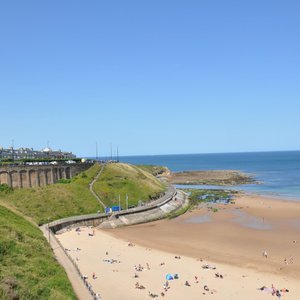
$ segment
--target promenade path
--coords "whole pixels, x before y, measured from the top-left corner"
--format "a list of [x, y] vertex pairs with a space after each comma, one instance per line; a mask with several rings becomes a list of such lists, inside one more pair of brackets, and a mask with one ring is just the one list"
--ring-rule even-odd
[[73, 288], [79, 300], [84, 300], [93, 299], [93, 298], [86, 287], [84, 283], [79, 276], [78, 273], [76, 269], [61, 247], [58, 243], [52, 232], [48, 230], [47, 225], [44, 225], [40, 227], [40, 228], [44, 235], [48, 241], [58, 261], [63, 267], [65, 270]]
[[[47, 224], [44, 225], [39, 228], [48, 241], [58, 261], [63, 267], [76, 294], [79, 300], [94, 299], [89, 292], [87, 288], [82, 280], [79, 275], [75, 267], [60, 245], [55, 237], [52, 232], [48, 230]], [[100, 176], [103, 170], [105, 165], [102, 165], [100, 170], [94, 179], [89, 185], [89, 188], [91, 192], [100, 204], [105, 208], [104, 204], [96, 193], [93, 189], [93, 186]]]
[[100, 171], [98, 173], [91, 183], [90, 182], [89, 187], [90, 191], [100, 204], [104, 209], [105, 211], [106, 206], [101, 200], [100, 198], [94, 190], [93, 187], [95, 183], [99, 178], [101, 174], [103, 171], [105, 164], [102, 164]]

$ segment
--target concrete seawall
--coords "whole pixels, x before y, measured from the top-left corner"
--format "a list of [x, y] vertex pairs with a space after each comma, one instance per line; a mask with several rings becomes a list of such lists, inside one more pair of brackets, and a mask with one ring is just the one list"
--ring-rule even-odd
[[49, 223], [50, 230], [55, 233], [68, 227], [85, 226], [98, 226], [101, 228], [113, 228], [121, 226], [131, 225], [140, 223], [144, 223], [165, 218], [169, 213], [174, 212], [188, 204], [188, 198], [186, 194], [181, 191], [177, 191], [172, 185], [163, 197], [144, 206], [121, 211], [110, 214], [101, 213], [78, 216], [71, 217], [62, 219]]
[[169, 199], [158, 204], [154, 205], [150, 208], [139, 211], [126, 213], [126, 212], [114, 215], [100, 224], [98, 228], [113, 228], [143, 223], [149, 222], [165, 218], [167, 215], [176, 211], [187, 205], [188, 205], [188, 198], [184, 192], [180, 191], [176, 191]]

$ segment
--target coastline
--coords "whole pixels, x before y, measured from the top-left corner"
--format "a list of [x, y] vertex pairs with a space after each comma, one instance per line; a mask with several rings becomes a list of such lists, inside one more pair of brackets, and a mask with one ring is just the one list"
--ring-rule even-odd
[[249, 184], [257, 184], [259, 183], [255, 178], [254, 174], [250, 174], [237, 170], [199, 170], [197, 171], [187, 171], [173, 172], [169, 171], [169, 172], [166, 176], [169, 182], [176, 185], [208, 185], [231, 186]]
[[[172, 220], [162, 220], [151, 223], [119, 228], [112, 230], [97, 230], [92, 238], [86, 234], [92, 230], [87, 228], [83, 230], [80, 236], [73, 230], [57, 236], [66, 248], [74, 249], [75, 245], [83, 250], [76, 252], [71, 249], [71, 255], [80, 256], [78, 263], [91, 278], [92, 271], [97, 273], [100, 280], [92, 280], [92, 284], [105, 299], [113, 299], [118, 297], [122, 299], [144, 299], [149, 291], [160, 295], [165, 278], [166, 273], [174, 272], [182, 274], [180, 280], [172, 282], [170, 291], [166, 292], [164, 298], [169, 299], [182, 299], [183, 295], [189, 299], [199, 299], [199, 294], [206, 298], [209, 293], [203, 290], [203, 285], [208, 285], [216, 291], [212, 296], [216, 299], [269, 299], [271, 294], [255, 290], [264, 285], [269, 287], [273, 284], [281, 288], [287, 288], [291, 291], [283, 296], [287, 299], [299, 299], [300, 288], [297, 282], [300, 276], [300, 203], [295, 202], [284, 199], [276, 200], [259, 195], [245, 194], [236, 197], [234, 204], [224, 205], [218, 204], [218, 212], [213, 213], [205, 206], [198, 210], [194, 210]], [[134, 270], [134, 264], [148, 264], [152, 267], [149, 271], [140, 273], [138, 280], [133, 278]], [[215, 264], [217, 268], [216, 272], [224, 273], [224, 281], [217, 279], [213, 270], [202, 270], [203, 263]], [[145, 292], [135, 289], [133, 285], [137, 280], [146, 286]], [[187, 221], [202, 216], [209, 216], [209, 220], [193, 223]], [[121, 261], [120, 264], [107, 264], [102, 261], [107, 258], [113, 258]], [[248, 227], [249, 216], [253, 224], [259, 223], [262, 228]], [[112, 286], [116, 281], [123, 293], [119, 294]], [[192, 285], [187, 289], [183, 280], [188, 280]], [[197, 273], [199, 277], [199, 285], [193, 281]], [[262, 251], [267, 251], [268, 258], [262, 256]], [[136, 247], [127, 247], [128, 240]], [[175, 254], [181, 256], [182, 260], [174, 259]], [[158, 262], [165, 262], [167, 267], [160, 266]], [[105, 254], [108, 249], [109, 255]]]
[[[296, 250], [300, 250], [300, 203], [284, 199], [278, 200], [256, 195], [243, 194], [236, 197], [234, 205], [217, 204], [212, 206], [218, 208], [218, 212], [214, 213], [209, 209], [210, 205], [205, 205], [200, 209], [196, 209], [173, 220], [165, 220], [124, 228], [119, 228], [109, 233], [118, 238], [125, 239], [131, 239], [136, 243], [148, 247], [154, 247], [163, 251], [179, 253], [196, 258], [203, 257], [221, 263], [251, 268], [261, 271], [273, 272], [280, 274], [284, 273], [294, 277], [300, 277], [300, 257]], [[196, 216], [208, 216], [212, 218], [207, 222], [196, 222], [188, 223], [187, 220]], [[296, 257], [293, 263], [287, 267], [284, 263], [284, 258]], [[265, 249], [270, 253], [267, 261], [261, 259], [261, 254]], [[184, 243], [192, 246], [185, 248]], [[180, 239], [181, 243], [177, 244]], [[296, 239], [297, 243], [293, 244]]]

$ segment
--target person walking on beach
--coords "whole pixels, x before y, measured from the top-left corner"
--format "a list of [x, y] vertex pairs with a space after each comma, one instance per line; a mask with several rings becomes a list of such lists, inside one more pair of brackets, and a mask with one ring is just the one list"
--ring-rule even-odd
[[263, 255], [266, 259], [268, 256], [266, 250], [263, 252]]

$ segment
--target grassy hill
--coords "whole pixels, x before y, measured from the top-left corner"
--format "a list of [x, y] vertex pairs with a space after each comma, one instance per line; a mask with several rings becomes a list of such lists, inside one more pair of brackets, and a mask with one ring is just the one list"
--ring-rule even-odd
[[165, 190], [165, 186], [156, 178], [150, 173], [132, 165], [121, 163], [117, 163], [115, 164], [108, 164], [101, 175], [100, 180], [95, 183], [94, 189], [108, 207], [109, 206], [118, 204], [118, 197], [121, 196], [121, 205], [124, 209], [126, 207], [125, 200], [127, 193], [129, 205], [136, 205], [139, 200], [146, 201], [156, 197]]
[[[99, 171], [102, 166], [95, 164], [91, 168], [75, 177], [70, 180], [64, 180], [60, 183], [43, 187], [39, 187], [27, 189], [16, 189], [12, 191], [0, 192], [0, 203], [8, 204], [32, 219], [39, 225], [58, 219], [71, 216], [93, 213], [104, 210], [89, 191], [89, 184]], [[105, 166], [104, 170], [99, 179], [94, 185], [94, 189], [107, 206], [118, 204], [118, 197], [120, 193], [122, 206], [125, 208], [125, 198], [127, 193], [129, 205], [136, 205], [140, 199], [144, 202], [156, 197], [165, 190], [165, 186], [156, 178], [151, 173], [161, 171], [154, 167], [146, 167], [142, 169], [136, 166], [122, 163], [113, 163]]]
[[67, 277], [63, 269], [57, 262], [54, 257], [51, 249], [39, 229], [20, 216], [5, 208], [0, 205], [0, 299], [7, 300], [17, 299], [21, 300], [25, 300], [37, 299], [41, 300], [46, 299], [60, 300], [65, 299], [77, 299]]
[[163, 175], [164, 173], [168, 173], [171, 171], [166, 167], [162, 166], [150, 165], [137, 165], [137, 167], [150, 173], [155, 176], [159, 175]]
[[75, 177], [65, 183], [60, 183], [43, 187], [39, 187], [27, 189], [16, 189], [12, 192], [4, 193], [0, 193], [0, 204], [3, 202], [15, 207], [19, 211], [25, 215], [31, 217], [36, 223], [40, 225], [48, 222], [48, 218], [51, 220], [59, 219], [65, 217], [93, 213], [103, 209], [95, 199], [89, 190], [89, 184], [99, 171], [101, 166], [96, 164], [91, 168]]

